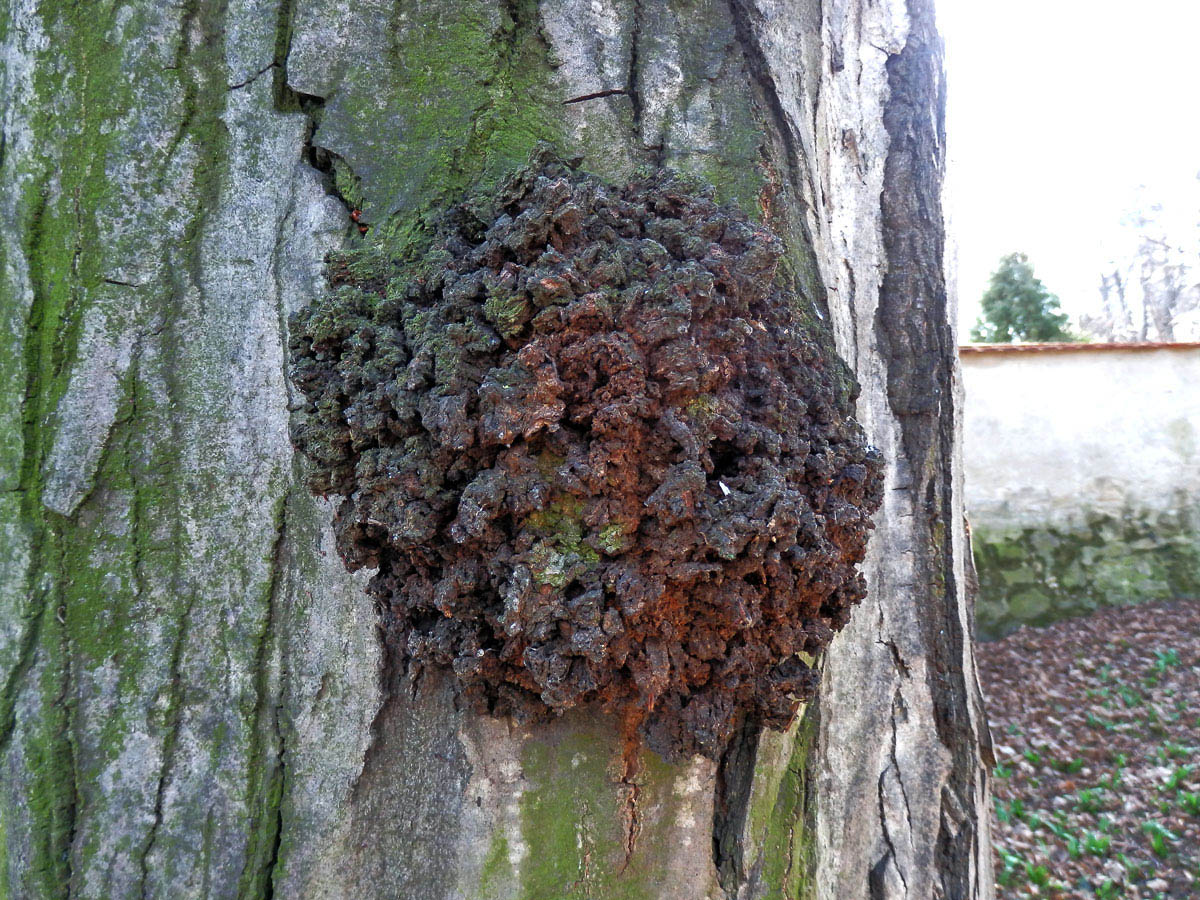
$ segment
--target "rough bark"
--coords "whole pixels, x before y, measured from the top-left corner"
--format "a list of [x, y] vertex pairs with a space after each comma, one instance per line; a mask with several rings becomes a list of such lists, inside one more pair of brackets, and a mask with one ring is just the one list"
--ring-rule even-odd
[[[0, 535], [0, 897], [687, 897], [985, 897], [991, 892], [980, 718], [965, 593], [953, 317], [941, 272], [941, 61], [928, 0], [563, 0], [220, 0], [102, 5], [7, 0], [1, 21], [4, 111], [0, 135]], [[329, 507], [308, 497], [287, 437], [286, 318], [320, 290], [325, 252], [357, 238], [349, 208], [400, 243], [470, 182], [498, 177], [542, 138], [584, 158], [584, 168], [617, 180], [642, 163], [669, 165], [714, 181], [721, 197], [769, 220], [787, 241], [789, 272], [864, 385], [858, 415], [888, 462], [888, 489], [866, 568], [870, 594], [828, 656], [821, 696], [788, 733], [743, 734], [722, 760], [666, 764], [649, 752], [626, 761], [614, 723], [584, 712], [530, 728], [470, 714], [436, 675], [413, 689], [387, 680], [365, 576], [347, 576], [332, 546]]]

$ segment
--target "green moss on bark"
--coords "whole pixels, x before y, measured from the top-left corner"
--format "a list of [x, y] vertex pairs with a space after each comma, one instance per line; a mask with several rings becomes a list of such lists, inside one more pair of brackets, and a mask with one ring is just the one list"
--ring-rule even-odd
[[[399, 250], [426, 230], [412, 227], [476, 185], [487, 191], [508, 172], [520, 165], [539, 141], [560, 141], [563, 135], [559, 99], [554, 95], [547, 49], [538, 32], [536, 3], [522, 2], [502, 6], [481, 0], [430, 3], [399, 26], [386, 59], [372, 59], [369, 66], [351, 67], [326, 108], [314, 142], [338, 156], [339, 184], [352, 182], [366, 220], [377, 224], [376, 238], [385, 237]], [[389, 221], [399, 211], [403, 220]]]
[[766, 836], [762, 846], [762, 881], [765, 900], [811, 900], [816, 897], [816, 883], [811, 879], [816, 866], [815, 821], [815, 797], [812, 792], [810, 771], [816, 746], [817, 724], [815, 715], [805, 715], [800, 720], [788, 763], [784, 769], [766, 825]]
[[[14, 297], [4, 308], [27, 308], [19, 353], [9, 357], [23, 360], [25, 387], [18, 482], [21, 499], [18, 521], [6, 526], [27, 534], [30, 550], [26, 587], [29, 600], [20, 655], [9, 672], [0, 710], [4, 746], [17, 739], [27, 768], [25, 789], [32, 830], [33, 860], [22, 860], [23, 870], [16, 882], [32, 897], [64, 896], [70, 879], [69, 849], [76, 807], [75, 749], [72, 744], [73, 715], [72, 678], [76, 640], [67, 613], [81, 582], [95, 577], [72, 525], [43, 508], [43, 468], [54, 438], [54, 412], [65, 392], [90, 294], [102, 283], [103, 254], [95, 252], [101, 227], [94, 215], [111, 190], [104, 166], [115, 142], [111, 108], [129, 100], [129, 86], [121, 76], [121, 51], [105, 39], [106, 29], [96, 21], [95, 11], [66, 4], [43, 4], [38, 25], [53, 41], [42, 62], [54, 55], [74, 65], [38, 65], [33, 84], [38, 99], [29, 125], [41, 154], [13, 160], [16, 180], [27, 185], [17, 209], [23, 236], [21, 250], [29, 274], [32, 298]], [[25, 691], [39, 695], [37, 720], [16, 722]], [[9, 872], [3, 881], [14, 884]]]
[[[598, 739], [598, 733], [578, 733], [552, 744], [529, 742], [521, 764], [529, 786], [521, 798], [520, 840], [526, 845], [517, 875], [520, 900], [571, 900], [600, 897], [610, 900], [654, 900], [673, 895], [671, 879], [681, 877], [668, 866], [676, 851], [688, 800], [678, 792], [679, 766], [664, 763], [657, 755], [643, 751], [632, 762], [612, 753], [618, 741]], [[654, 822], [647, 827], [646, 819], [651, 814]]]

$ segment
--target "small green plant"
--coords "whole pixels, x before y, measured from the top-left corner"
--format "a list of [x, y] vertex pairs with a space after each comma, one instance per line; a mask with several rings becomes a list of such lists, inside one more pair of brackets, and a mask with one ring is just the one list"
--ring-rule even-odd
[[1003, 801], [998, 798], [993, 798], [994, 808], [995, 814], [998, 821], [1003, 824], [1007, 824], [1011, 822], [1012, 818], [1008, 805]]
[[1023, 870], [1023, 862], [1019, 856], [1000, 848], [999, 852], [1003, 865], [1001, 870], [996, 877], [997, 883], [1005, 887], [1013, 886]]
[[1073, 859], [1078, 859], [1084, 854], [1084, 842], [1076, 836], [1068, 836], [1065, 841], [1068, 854]]
[[1080, 757], [1076, 757], [1071, 760], [1066, 762], [1056, 761], [1055, 767], [1066, 774], [1078, 774], [1083, 768], [1086, 762]]
[[995, 797], [994, 804], [997, 818], [1002, 824], [1007, 824], [1015, 820], [1021, 819], [1024, 815], [1024, 804], [1020, 797], [1006, 803]]
[[1024, 758], [1034, 767], [1040, 766], [1042, 759], [1041, 754], [1032, 749], [1026, 749], [1023, 753]]
[[1072, 831], [1065, 826], [1065, 817], [1060, 813], [1056, 813], [1051, 821], [1042, 820], [1042, 823], [1056, 836], [1065, 842], [1070, 842], [1074, 837]]
[[1128, 755], [1122, 752], [1113, 752], [1110, 756], [1112, 763], [1119, 768], [1125, 768], [1128, 764]]
[[1137, 881], [1141, 878], [1142, 870], [1142, 864], [1129, 858], [1126, 854], [1120, 853], [1118, 858], [1125, 872], [1126, 881], [1131, 882]]
[[[1117, 727], [1116, 724], [1099, 718], [1092, 712], [1086, 713], [1086, 722], [1088, 726], [1096, 730], [1114, 731]], [[1104, 705], [1108, 708], [1111, 708], [1111, 700]]]
[[1195, 768], [1194, 764], [1186, 764], [1177, 766], [1160, 790], [1174, 790], [1179, 789], [1182, 784], [1189, 779]]
[[1114, 900], [1121, 896], [1122, 891], [1119, 885], [1111, 879], [1107, 879], [1096, 887], [1095, 895], [1098, 900]]
[[1142, 697], [1135, 691], [1127, 685], [1122, 685], [1116, 690], [1127, 708], [1132, 708], [1138, 706], [1142, 703]]
[[1084, 849], [1090, 854], [1098, 857], [1102, 857], [1107, 854], [1111, 844], [1111, 838], [1106, 835], [1090, 832], [1086, 837], [1084, 841]]
[[1170, 850], [1169, 844], [1178, 839], [1177, 835], [1158, 822], [1152, 820], [1142, 823], [1142, 830], [1147, 834], [1152, 849], [1156, 856], [1163, 858], [1169, 854]]
[[1176, 796], [1178, 802], [1181, 808], [1186, 812], [1191, 815], [1200, 817], [1200, 792], [1191, 792], [1179, 790]]
[[1165, 674], [1169, 668], [1180, 665], [1180, 658], [1177, 651], [1171, 647], [1171, 649], [1155, 651], [1156, 660], [1154, 664], [1154, 671], [1161, 676]]
[[1009, 778], [1012, 774], [1013, 771], [1011, 767], [1001, 763], [997, 763], [993, 770], [993, 777], [1003, 779]]
[[1050, 874], [1048, 868], [1044, 865], [1035, 865], [1028, 862], [1024, 863], [1026, 875], [1031, 883], [1040, 887], [1044, 887], [1049, 884], [1050, 878]]
[[1090, 788], [1088, 789], [1081, 789], [1078, 794], [1076, 806], [1080, 811], [1088, 813], [1095, 813], [1099, 812], [1103, 805], [1102, 789], [1098, 788]]
[[1107, 774], [1098, 779], [1098, 785], [1102, 788], [1115, 792], [1123, 785], [1123, 778], [1119, 769], [1115, 772]]

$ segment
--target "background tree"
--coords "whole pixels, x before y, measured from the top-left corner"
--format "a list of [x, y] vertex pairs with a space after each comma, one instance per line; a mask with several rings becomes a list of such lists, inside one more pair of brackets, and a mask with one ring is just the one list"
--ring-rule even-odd
[[[105, 5], [6, 0], [0, 8], [4, 92], [0, 180], [0, 895], [14, 898], [485, 898], [985, 898], [991, 886], [982, 718], [973, 665], [964, 563], [953, 309], [942, 279], [942, 75], [931, 0], [886, 5], [859, 0], [366, 0], [139, 0]], [[627, 177], [638, 165], [668, 165], [714, 181], [722, 199], [770, 222], [785, 241], [792, 288], [817, 334], [833, 342], [863, 383], [857, 414], [888, 464], [886, 497], [865, 569], [871, 593], [827, 656], [821, 693], [787, 734], [746, 732], [722, 759], [669, 764], [623, 744], [614, 722], [586, 710], [537, 728], [473, 715], [436, 671], [411, 684], [386, 666], [375, 606], [331, 546], [332, 503], [310, 498], [288, 437], [287, 318], [321, 291], [325, 253], [359, 239], [398, 253], [469, 186], [492, 184], [544, 139], [609, 181]]]
[[1196, 205], [1200, 200], [1200, 182], [1199, 178], [1193, 191], [1169, 204], [1147, 201], [1123, 218], [1125, 237], [1122, 249], [1113, 255], [1109, 268], [1102, 274], [1100, 284], [1101, 310], [1081, 317], [1080, 324], [1085, 333], [1107, 342], [1200, 340], [1200, 222], [1194, 220]]
[[971, 340], [978, 342], [989, 343], [1067, 341], [1078, 340], [1067, 330], [1068, 316], [1060, 311], [1058, 298], [1049, 292], [1035, 275], [1026, 255], [1022, 253], [1012, 253], [1002, 258], [999, 267], [991, 276], [989, 286], [981, 301], [981, 315], [971, 332]]

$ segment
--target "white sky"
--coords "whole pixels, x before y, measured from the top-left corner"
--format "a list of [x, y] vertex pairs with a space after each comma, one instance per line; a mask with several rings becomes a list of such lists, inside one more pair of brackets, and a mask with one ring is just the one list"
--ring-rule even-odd
[[1144, 197], [1174, 208], [1182, 222], [1200, 222], [1196, 175], [1200, 170], [1200, 0], [939, 0], [938, 19], [946, 43], [948, 180], [945, 198], [951, 241], [957, 245], [961, 340], [978, 315], [978, 300], [1001, 256], [1016, 250], [1027, 252], [1037, 274], [1073, 317], [1100, 305], [1096, 286], [1104, 264], [1122, 242], [1121, 217]]

